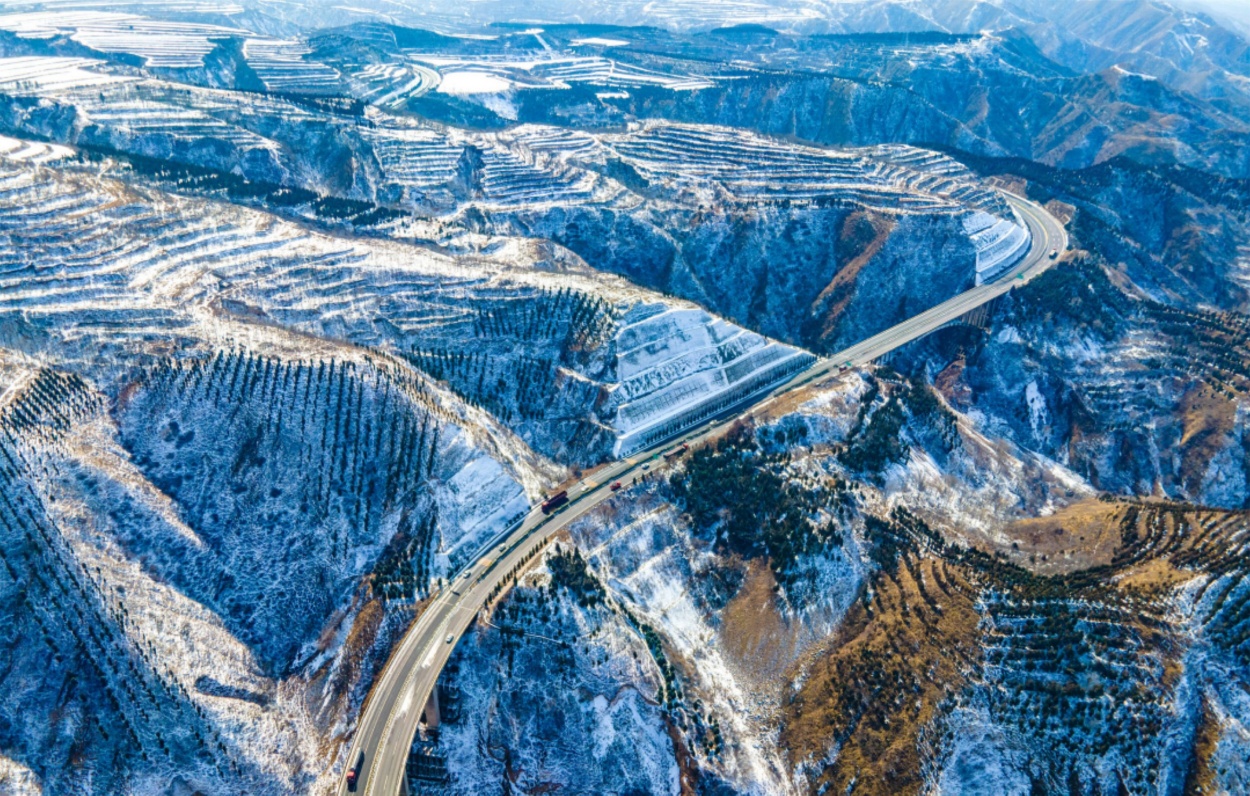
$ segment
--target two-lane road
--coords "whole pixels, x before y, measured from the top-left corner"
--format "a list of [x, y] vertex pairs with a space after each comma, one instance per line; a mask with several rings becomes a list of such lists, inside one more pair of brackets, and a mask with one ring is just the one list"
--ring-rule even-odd
[[[569, 488], [570, 503], [549, 517], [536, 509], [485, 550], [434, 599], [397, 646], [364, 705], [347, 761], [350, 766], [363, 750], [364, 763], [355, 792], [375, 796], [397, 796], [403, 787], [408, 756], [424, 707], [452, 650], [495, 588], [529, 554], [547, 543], [553, 534], [592, 510], [613, 494], [609, 486], [616, 481], [630, 482], [663, 462], [660, 453], [684, 442], [694, 444], [720, 433], [726, 424], [764, 408], [777, 397], [836, 371], [865, 364], [954, 320], [1038, 275], [1056, 261], [1050, 253], [1063, 253], [1069, 242], [1062, 225], [1039, 205], [1011, 195], [1007, 197], [1033, 236], [1028, 253], [1014, 266], [992, 282], [978, 286], [828, 358], [819, 359], [810, 368], [721, 412], [714, 421], [707, 421], [660, 444], [596, 471]], [[345, 774], [339, 792], [348, 793]]]

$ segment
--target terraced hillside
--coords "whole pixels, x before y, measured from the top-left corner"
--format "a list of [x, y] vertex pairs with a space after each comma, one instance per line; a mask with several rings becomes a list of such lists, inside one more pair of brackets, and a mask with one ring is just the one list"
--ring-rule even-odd
[[[1069, 472], [983, 440], [967, 417], [933, 411], [927, 387], [908, 386], [883, 369], [865, 381], [851, 376], [775, 413], [764, 425], [737, 427], [718, 443], [692, 452], [674, 470], [633, 485], [569, 530], [578, 551], [557, 550], [490, 609], [441, 685], [456, 706], [437, 743], [423, 748], [455, 773], [450, 792], [466, 793], [503, 774], [505, 763], [476, 747], [472, 739], [489, 737], [524, 787], [563, 787], [592, 775], [582, 768], [593, 758], [598, 776], [629, 766], [615, 781], [647, 781], [669, 793], [674, 769], [685, 787], [747, 792], [858, 790], [877, 793], [960, 792], [1152, 792], [1175, 783], [1234, 793], [1245, 780], [1243, 596], [1245, 514], [1160, 501], [1099, 499], [1063, 487], [1080, 483]], [[864, 477], [861, 461], [893, 411], [902, 415], [902, 451], [886, 459], [882, 478]], [[978, 504], [994, 489], [1013, 510], [991, 509], [991, 532], [980, 534]], [[963, 501], [935, 499], [929, 477], [940, 466], [940, 477]], [[596, 729], [555, 742], [552, 726], [560, 721]], [[569, 699], [540, 685], [554, 681], [578, 685], [582, 699]], [[613, 745], [621, 732], [645, 739], [632, 750]], [[667, 726], [671, 745], [655, 740], [654, 721]], [[977, 469], [960, 469], [961, 457], [983, 457]], [[656, 705], [637, 708], [636, 695], [649, 695]], [[539, 675], [535, 660], [559, 661]]]
[[[936, 545], [927, 537], [905, 541], [919, 527], [900, 514], [880, 527], [895, 548], [873, 585], [871, 601], [853, 609], [837, 652], [818, 664], [787, 707], [786, 731], [796, 761], [823, 748], [823, 723], [832, 722], [833, 742], [843, 748], [835, 765], [806, 764], [816, 782], [837, 786], [862, 778], [873, 792], [912, 790], [927, 782], [952, 790], [988, 786], [1008, 792], [1069, 789], [1074, 792], [1141, 791], [1198, 778], [1205, 747], [1197, 728], [1202, 701], [1219, 698], [1202, 684], [1203, 671], [1190, 668], [1204, 642], [1191, 643], [1190, 630], [1169, 614], [1166, 601], [1147, 599], [1137, 587], [1150, 579], [1115, 587], [1097, 577], [1040, 578], [989, 557]], [[1243, 773], [1226, 769], [1222, 782], [1237, 783]], [[881, 697], [890, 691], [902, 692], [896, 700]], [[1185, 577], [1204, 582], [1192, 569]]]
[[[48, 335], [86, 369], [112, 367], [97, 360], [101, 347], [123, 353], [173, 334], [221, 340], [220, 323], [267, 324], [392, 351], [443, 379], [470, 402], [490, 408], [539, 448], [575, 461], [603, 457], [624, 436], [655, 425], [675, 411], [763, 385], [807, 361], [790, 349], [724, 324], [703, 312], [663, 302], [620, 282], [582, 272], [556, 276], [515, 265], [537, 254], [523, 243], [511, 242], [493, 257], [456, 258], [404, 246], [331, 238], [261, 213], [134, 188], [103, 177], [96, 166], [31, 167], [18, 160], [4, 174], [3, 228], [18, 245], [8, 251], [0, 307], [16, 320], [6, 343], [36, 352]], [[683, 326], [624, 327], [631, 313], [650, 314], [669, 310], [688, 320]], [[722, 344], [718, 348], [698, 338], [706, 326]], [[622, 392], [615, 383], [627, 377], [631, 386]], [[649, 354], [628, 353], [649, 345]]]
[[[382, 699], [377, 723], [360, 713], [416, 670], [381, 672], [385, 661], [450, 657], [407, 763], [413, 790], [447, 793], [1242, 793], [1249, 787], [1250, 589], [1245, 570], [1250, 477], [1244, 398], [1250, 386], [1246, 45], [1209, 19], [1158, 3], [943, 2], [582, 4], [576, 22], [476, 23], [563, 17], [553, 2], [277, 4], [10, 2], [0, 12], [0, 601], [12, 627], [0, 651], [0, 793], [327, 794], [343, 790], [353, 744], [414, 706]], [[836, 368], [723, 429], [708, 419], [832, 353], [1008, 271], [1034, 243], [1003, 192], [1030, 197], [1068, 228], [1044, 273], [873, 366]], [[462, 567], [488, 571], [512, 522], [562, 487], [576, 498], [551, 546], [519, 557], [460, 639]], [[669, 449], [610, 484], [599, 464], [643, 451], [694, 423], [705, 442]], [[602, 503], [577, 502], [579, 481]]]
[[[12, 129], [131, 159], [145, 180], [156, 177], [183, 191], [227, 193], [232, 199], [282, 206], [290, 213], [358, 231], [474, 247], [474, 234], [537, 236], [566, 247], [595, 269], [621, 274], [647, 287], [696, 301], [742, 325], [793, 343], [826, 350], [872, 333], [1010, 266], [1027, 247], [1027, 234], [996, 192], [948, 157], [899, 145], [830, 151], [720, 127], [647, 122], [608, 135], [528, 124], [493, 133], [428, 123], [322, 93], [333, 82], [328, 75], [290, 78], [324, 83], [322, 89], [297, 94], [264, 86], [264, 64], [249, 65], [248, 92], [208, 89], [137, 74], [133, 67], [61, 56], [22, 56], [0, 61], [0, 82], [10, 72], [8, 94], [0, 92], [0, 119]], [[904, 280], [923, 287], [910, 297], [914, 304], [881, 316], [879, 286], [893, 293]], [[292, 74], [304, 75], [318, 63], [321, 49], [300, 56]], [[916, 256], [920, 250], [941, 250], [938, 258]], [[185, 164], [186, 174], [171, 172], [170, 163]]]

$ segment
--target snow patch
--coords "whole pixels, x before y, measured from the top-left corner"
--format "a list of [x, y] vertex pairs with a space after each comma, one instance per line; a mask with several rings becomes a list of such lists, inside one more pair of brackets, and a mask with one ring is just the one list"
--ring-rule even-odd
[[442, 73], [440, 83], [436, 89], [438, 93], [461, 96], [465, 95], [502, 93], [511, 89], [515, 84], [507, 79], [485, 72], [463, 70], [446, 72]]
[[1050, 418], [1045, 399], [1040, 392], [1037, 381], [1033, 379], [1025, 388], [1025, 399], [1029, 412], [1030, 426], [1035, 439], [1042, 439], [1050, 422]]
[[43, 788], [34, 772], [25, 766], [17, 762], [0, 755], [0, 792], [9, 796], [42, 796]]
[[630, 41], [619, 39], [595, 37], [590, 37], [572, 40], [570, 44], [574, 46], [620, 47], [629, 45]]

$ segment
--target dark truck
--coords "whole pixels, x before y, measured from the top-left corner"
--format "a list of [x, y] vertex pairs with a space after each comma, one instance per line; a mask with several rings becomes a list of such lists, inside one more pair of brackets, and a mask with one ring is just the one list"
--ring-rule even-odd
[[557, 509], [569, 502], [567, 490], [562, 490], [552, 496], [542, 504], [541, 509], [544, 514], [550, 514]]
[[365, 756], [363, 749], [358, 754], [355, 764], [347, 773], [346, 780], [348, 789], [351, 793], [356, 791], [360, 773], [363, 767]]

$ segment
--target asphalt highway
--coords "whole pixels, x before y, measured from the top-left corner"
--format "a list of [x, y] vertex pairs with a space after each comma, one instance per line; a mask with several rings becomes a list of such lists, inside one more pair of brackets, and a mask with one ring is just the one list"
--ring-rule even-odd
[[[1061, 224], [1040, 206], [1009, 194], [1005, 195], [1032, 234], [1031, 248], [1018, 263], [990, 283], [979, 285], [878, 334], [813, 364], [787, 381], [759, 393], [663, 443], [606, 466], [568, 488], [570, 502], [549, 517], [536, 508], [483, 549], [468, 566], [442, 590], [403, 637], [371, 691], [362, 710], [347, 762], [349, 767], [363, 750], [364, 762], [355, 792], [375, 796], [397, 796], [401, 793], [409, 752], [425, 705], [452, 650], [498, 584], [531, 553], [545, 545], [555, 533], [592, 510], [613, 494], [610, 488], [614, 482], [631, 483], [642, 474], [664, 466], [662, 452], [717, 436], [732, 422], [762, 410], [780, 396], [823, 377], [868, 363], [950, 322], [1035, 277], [1055, 262], [1050, 252], [1063, 253], [1069, 240]], [[339, 793], [348, 793], [345, 771]]]

